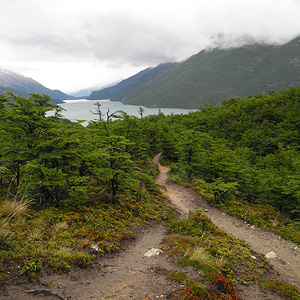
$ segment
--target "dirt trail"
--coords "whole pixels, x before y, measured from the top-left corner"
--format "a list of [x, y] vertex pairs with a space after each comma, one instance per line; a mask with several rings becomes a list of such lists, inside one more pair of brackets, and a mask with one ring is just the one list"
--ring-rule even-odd
[[165, 189], [161, 189], [164, 193], [178, 209], [186, 213], [191, 209], [201, 207], [207, 210], [207, 214], [214, 224], [218, 226], [221, 230], [238, 238], [245, 240], [255, 252], [265, 254], [272, 251], [278, 256], [274, 259], [270, 259], [270, 263], [273, 265], [274, 269], [280, 273], [283, 280], [300, 288], [300, 247], [293, 243], [280, 238], [280, 236], [267, 230], [247, 225], [241, 220], [224, 213], [218, 209], [209, 206], [206, 202], [201, 200], [197, 192], [171, 182], [168, 175], [169, 169], [163, 166], [159, 163], [159, 159], [160, 155], [157, 155], [153, 161], [159, 166], [160, 172], [157, 183]]
[[[161, 224], [154, 224], [138, 234], [137, 239], [127, 245], [117, 253], [98, 258], [95, 262], [93, 268], [72, 270], [70, 273], [61, 275], [49, 274], [41, 274], [39, 283], [31, 283], [25, 282], [9, 286], [4, 292], [0, 291], [0, 299], [28, 300], [45, 299], [68, 299], [75, 300], [98, 299], [119, 300], [132, 299], [136, 300], [145, 299], [168, 299], [171, 292], [180, 287], [180, 283], [168, 281], [165, 277], [164, 269], [171, 270], [181, 270], [192, 276], [198, 276], [198, 274], [190, 268], [181, 269], [169, 260], [165, 253], [152, 257], [144, 257], [145, 252], [152, 247], [158, 247], [163, 237], [166, 236], [165, 229]], [[242, 221], [223, 213], [219, 210], [208, 206], [206, 202], [201, 200], [197, 192], [169, 181], [169, 169], [159, 164], [159, 154], [153, 160], [159, 167], [160, 173], [156, 181], [164, 194], [175, 207], [182, 218], [191, 210], [201, 207], [208, 210], [207, 214], [216, 225], [226, 232], [247, 241], [254, 251], [264, 253], [273, 251], [277, 254], [277, 258], [270, 260], [275, 269], [282, 274], [282, 280], [300, 286], [300, 252], [294, 244], [283, 240], [273, 233], [257, 228], [248, 228]], [[280, 296], [272, 295], [260, 290], [258, 286], [242, 287], [241, 294], [242, 298], [248, 300], [265, 299], [280, 300]], [[27, 293], [28, 290], [48, 289], [53, 293]]]

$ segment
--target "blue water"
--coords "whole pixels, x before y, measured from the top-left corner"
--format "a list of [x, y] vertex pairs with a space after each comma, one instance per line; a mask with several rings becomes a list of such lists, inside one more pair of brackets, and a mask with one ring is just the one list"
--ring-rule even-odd
[[81, 120], [85, 121], [82, 125], [87, 125], [89, 121], [94, 120], [98, 120], [98, 116], [93, 114], [91, 111], [96, 112], [97, 107], [94, 103], [99, 102], [101, 105], [101, 110], [103, 114], [103, 120], [106, 120], [106, 114], [109, 108], [109, 113], [113, 113], [121, 110], [127, 113], [128, 115], [140, 117], [139, 110], [140, 106], [144, 109], [143, 116], [154, 115], [159, 113], [160, 110], [164, 115], [177, 114], [186, 114], [192, 111], [198, 111], [195, 109], [190, 109], [162, 108], [148, 108], [141, 106], [129, 105], [125, 105], [122, 103], [117, 101], [103, 100], [90, 100], [82, 99], [78, 100], [64, 100], [64, 103], [58, 105], [65, 109], [62, 113], [64, 117], [72, 121]]

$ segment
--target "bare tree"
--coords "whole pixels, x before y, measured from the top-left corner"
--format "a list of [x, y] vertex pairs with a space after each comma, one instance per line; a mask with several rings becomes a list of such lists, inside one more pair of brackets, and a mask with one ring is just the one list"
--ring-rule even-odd
[[120, 112], [118, 111], [114, 111], [116, 112], [110, 113], [109, 107], [106, 114], [107, 118], [106, 120], [108, 125], [112, 117], [118, 117], [116, 116], [115, 115]]
[[139, 108], [138, 112], [139, 112], [141, 118], [143, 118], [144, 108], [140, 107]]
[[105, 115], [101, 112], [101, 108], [102, 104], [100, 102], [97, 102], [93, 104], [97, 106], [96, 111], [97, 112], [94, 112], [90, 110], [90, 112], [94, 114], [94, 115], [98, 115], [98, 121], [102, 121], [102, 116]]

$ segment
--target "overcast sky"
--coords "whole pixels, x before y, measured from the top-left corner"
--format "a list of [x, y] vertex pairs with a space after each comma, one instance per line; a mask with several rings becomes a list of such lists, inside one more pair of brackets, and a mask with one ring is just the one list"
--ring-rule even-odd
[[206, 48], [216, 46], [216, 35], [223, 33], [226, 46], [236, 45], [246, 38], [256, 41], [264, 41], [268, 43], [284, 43], [300, 34], [300, 0], [154, 0], [148, 1], [140, 0], [0, 0], [0, 66], [33, 78], [50, 89], [59, 89], [67, 93], [94, 86], [102, 86], [132, 75], [149, 66], [155, 66], [163, 62], [180, 61]]

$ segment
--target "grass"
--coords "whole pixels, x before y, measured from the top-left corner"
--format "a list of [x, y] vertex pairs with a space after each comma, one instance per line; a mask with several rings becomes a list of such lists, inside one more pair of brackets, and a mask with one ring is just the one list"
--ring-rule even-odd
[[[27, 276], [31, 278], [38, 277], [41, 270], [46, 269], [54, 272], [61, 273], [70, 271], [73, 266], [88, 267], [92, 265], [94, 257], [121, 249], [123, 241], [135, 238], [137, 229], [146, 225], [150, 225], [152, 221], [160, 221], [170, 218], [173, 214], [172, 209], [164, 204], [159, 191], [151, 191], [148, 196], [138, 202], [128, 197], [122, 196], [117, 204], [108, 205], [100, 201], [94, 201], [76, 210], [50, 208], [37, 211], [31, 211], [28, 203], [18, 203], [14, 201], [3, 201], [0, 205], [0, 220], [1, 224], [0, 233], [0, 284], [11, 282], [23, 276]], [[97, 243], [99, 251], [94, 250], [91, 246]]]
[[0, 205], [0, 250], [7, 250], [10, 248], [11, 244], [11, 239], [10, 241], [11, 233], [9, 227], [12, 219], [18, 217], [20, 217], [27, 214], [29, 206], [30, 206], [30, 202], [26, 201], [15, 201], [17, 200], [11, 201], [6, 200], [1, 204]]
[[178, 264], [183, 267], [190, 266], [198, 270], [199, 276], [198, 280], [188, 278], [186, 274], [173, 271], [167, 276], [174, 280], [183, 282], [185, 287], [181, 290], [177, 291], [177, 299], [239, 299], [235, 288], [237, 283], [247, 285], [260, 283], [261, 288], [285, 297], [285, 299], [299, 299], [300, 295], [300, 291], [294, 286], [289, 285], [279, 280], [278, 274], [272, 268], [264, 256], [256, 253], [254, 259], [252, 249], [243, 241], [226, 234], [217, 228], [203, 212], [199, 209], [190, 213], [188, 217], [182, 220], [171, 220], [168, 225], [170, 235], [163, 240], [162, 248], [167, 251], [169, 256], [177, 259]]

